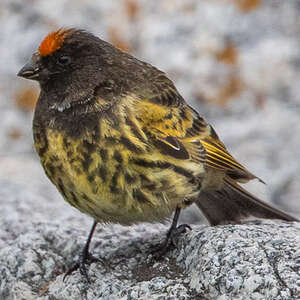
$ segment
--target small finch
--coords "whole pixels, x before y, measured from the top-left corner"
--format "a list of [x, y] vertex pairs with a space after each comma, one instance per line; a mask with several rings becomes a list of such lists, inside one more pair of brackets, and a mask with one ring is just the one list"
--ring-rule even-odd
[[37, 52], [33, 54], [31, 61], [18, 72], [19, 76], [39, 82], [41, 91], [35, 110], [33, 125], [34, 144], [46, 174], [67, 202], [76, 208], [94, 218], [94, 223], [79, 260], [66, 274], [67, 276], [77, 269], [87, 278], [86, 263], [95, 259], [89, 252], [89, 245], [97, 223], [109, 222], [129, 225], [140, 222], [162, 222], [175, 212], [170, 229], [159, 253], [164, 253], [172, 243], [175, 234], [182, 232], [188, 225], [176, 226], [181, 209], [195, 202], [211, 225], [238, 223], [249, 216], [296, 221], [297, 219], [263, 202], [246, 191], [238, 184], [257, 178], [231, 156], [213, 128], [191, 107], [184, 100], [166, 74], [149, 64], [119, 50], [110, 44], [83, 30], [73, 29], [61, 29], [49, 34], [41, 43]]

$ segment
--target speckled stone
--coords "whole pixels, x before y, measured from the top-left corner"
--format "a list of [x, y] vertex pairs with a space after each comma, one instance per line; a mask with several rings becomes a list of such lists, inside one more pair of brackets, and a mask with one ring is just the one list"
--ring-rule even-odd
[[105, 265], [98, 263], [91, 264], [88, 272], [91, 283], [87, 284], [77, 270], [63, 282], [63, 276], [66, 268], [77, 256], [84, 242], [85, 232], [74, 229], [70, 230], [63, 229], [58, 225], [47, 223], [26, 224], [15, 231], [11, 223], [2, 223], [1, 226], [10, 238], [3, 242], [0, 252], [0, 299], [37, 299], [41, 300], [100, 299], [214, 299], [222, 300], [237, 299], [291, 300], [300, 298], [300, 262], [300, 224], [265, 221], [253, 224], [220, 226], [216, 227], [204, 226], [195, 226], [193, 230], [178, 238], [178, 248], [171, 251], [159, 261], [155, 261], [150, 252], [162, 239], [167, 228], [163, 225], [150, 225], [144, 224], [128, 228], [117, 225], [99, 229], [94, 238], [92, 249], [94, 255], [106, 261]]

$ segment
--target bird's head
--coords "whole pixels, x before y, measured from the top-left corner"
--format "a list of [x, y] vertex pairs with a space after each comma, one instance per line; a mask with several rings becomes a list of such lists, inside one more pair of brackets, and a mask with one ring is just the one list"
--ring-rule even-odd
[[60, 29], [47, 35], [41, 43], [36, 53], [34, 53], [30, 61], [19, 71], [18, 76], [28, 79], [39, 81], [42, 90], [47, 96], [48, 106], [62, 111], [76, 104], [88, 102], [96, 94], [99, 89], [103, 89], [104, 92], [117, 91], [123, 87], [127, 75], [128, 77], [127, 67], [132, 57], [129, 55], [117, 49], [108, 43], [89, 33], [83, 30], [75, 29]]
[[19, 71], [18, 76], [38, 81], [43, 83], [49, 80], [59, 79], [67, 77], [79, 70], [83, 73], [88, 69], [90, 74], [91, 73], [96, 70], [100, 73], [102, 64], [105, 65], [105, 54], [108, 44], [91, 34], [85, 31], [76, 29], [60, 29], [47, 35], [41, 43], [36, 53], [34, 53], [30, 61]]

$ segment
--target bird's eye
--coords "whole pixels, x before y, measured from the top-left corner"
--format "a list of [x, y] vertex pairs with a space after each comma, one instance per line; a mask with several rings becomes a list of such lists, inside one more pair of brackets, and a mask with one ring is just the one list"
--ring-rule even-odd
[[71, 58], [69, 56], [63, 55], [58, 58], [58, 63], [62, 65], [67, 65], [71, 62]]

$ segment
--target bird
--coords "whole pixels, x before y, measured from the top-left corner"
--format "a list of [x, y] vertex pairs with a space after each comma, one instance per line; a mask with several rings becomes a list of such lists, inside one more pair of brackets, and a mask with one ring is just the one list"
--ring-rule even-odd
[[86, 243], [77, 262], [67, 271], [66, 276], [78, 269], [88, 279], [86, 264], [97, 259], [88, 251], [97, 223], [118, 223], [127, 226], [141, 222], [153, 223], [166, 221], [174, 214], [170, 228], [158, 253], [165, 253], [172, 243], [175, 236], [190, 227], [187, 223], [177, 226], [179, 216], [182, 209], [194, 203], [198, 206], [208, 221], [213, 226], [224, 224], [238, 224], [248, 217], [279, 219], [287, 221], [298, 221], [296, 218], [264, 202], [240, 185], [254, 179], [262, 180], [250, 172], [230, 154], [212, 126], [193, 108], [184, 99], [166, 74], [150, 64], [136, 58], [85, 30], [76, 28], [61, 28], [49, 33], [42, 41], [28, 63], [19, 71], [18, 76], [37, 81], [40, 87], [40, 93], [35, 109], [33, 121], [34, 145], [46, 174], [66, 201], [77, 209], [93, 218], [94, 222]]

